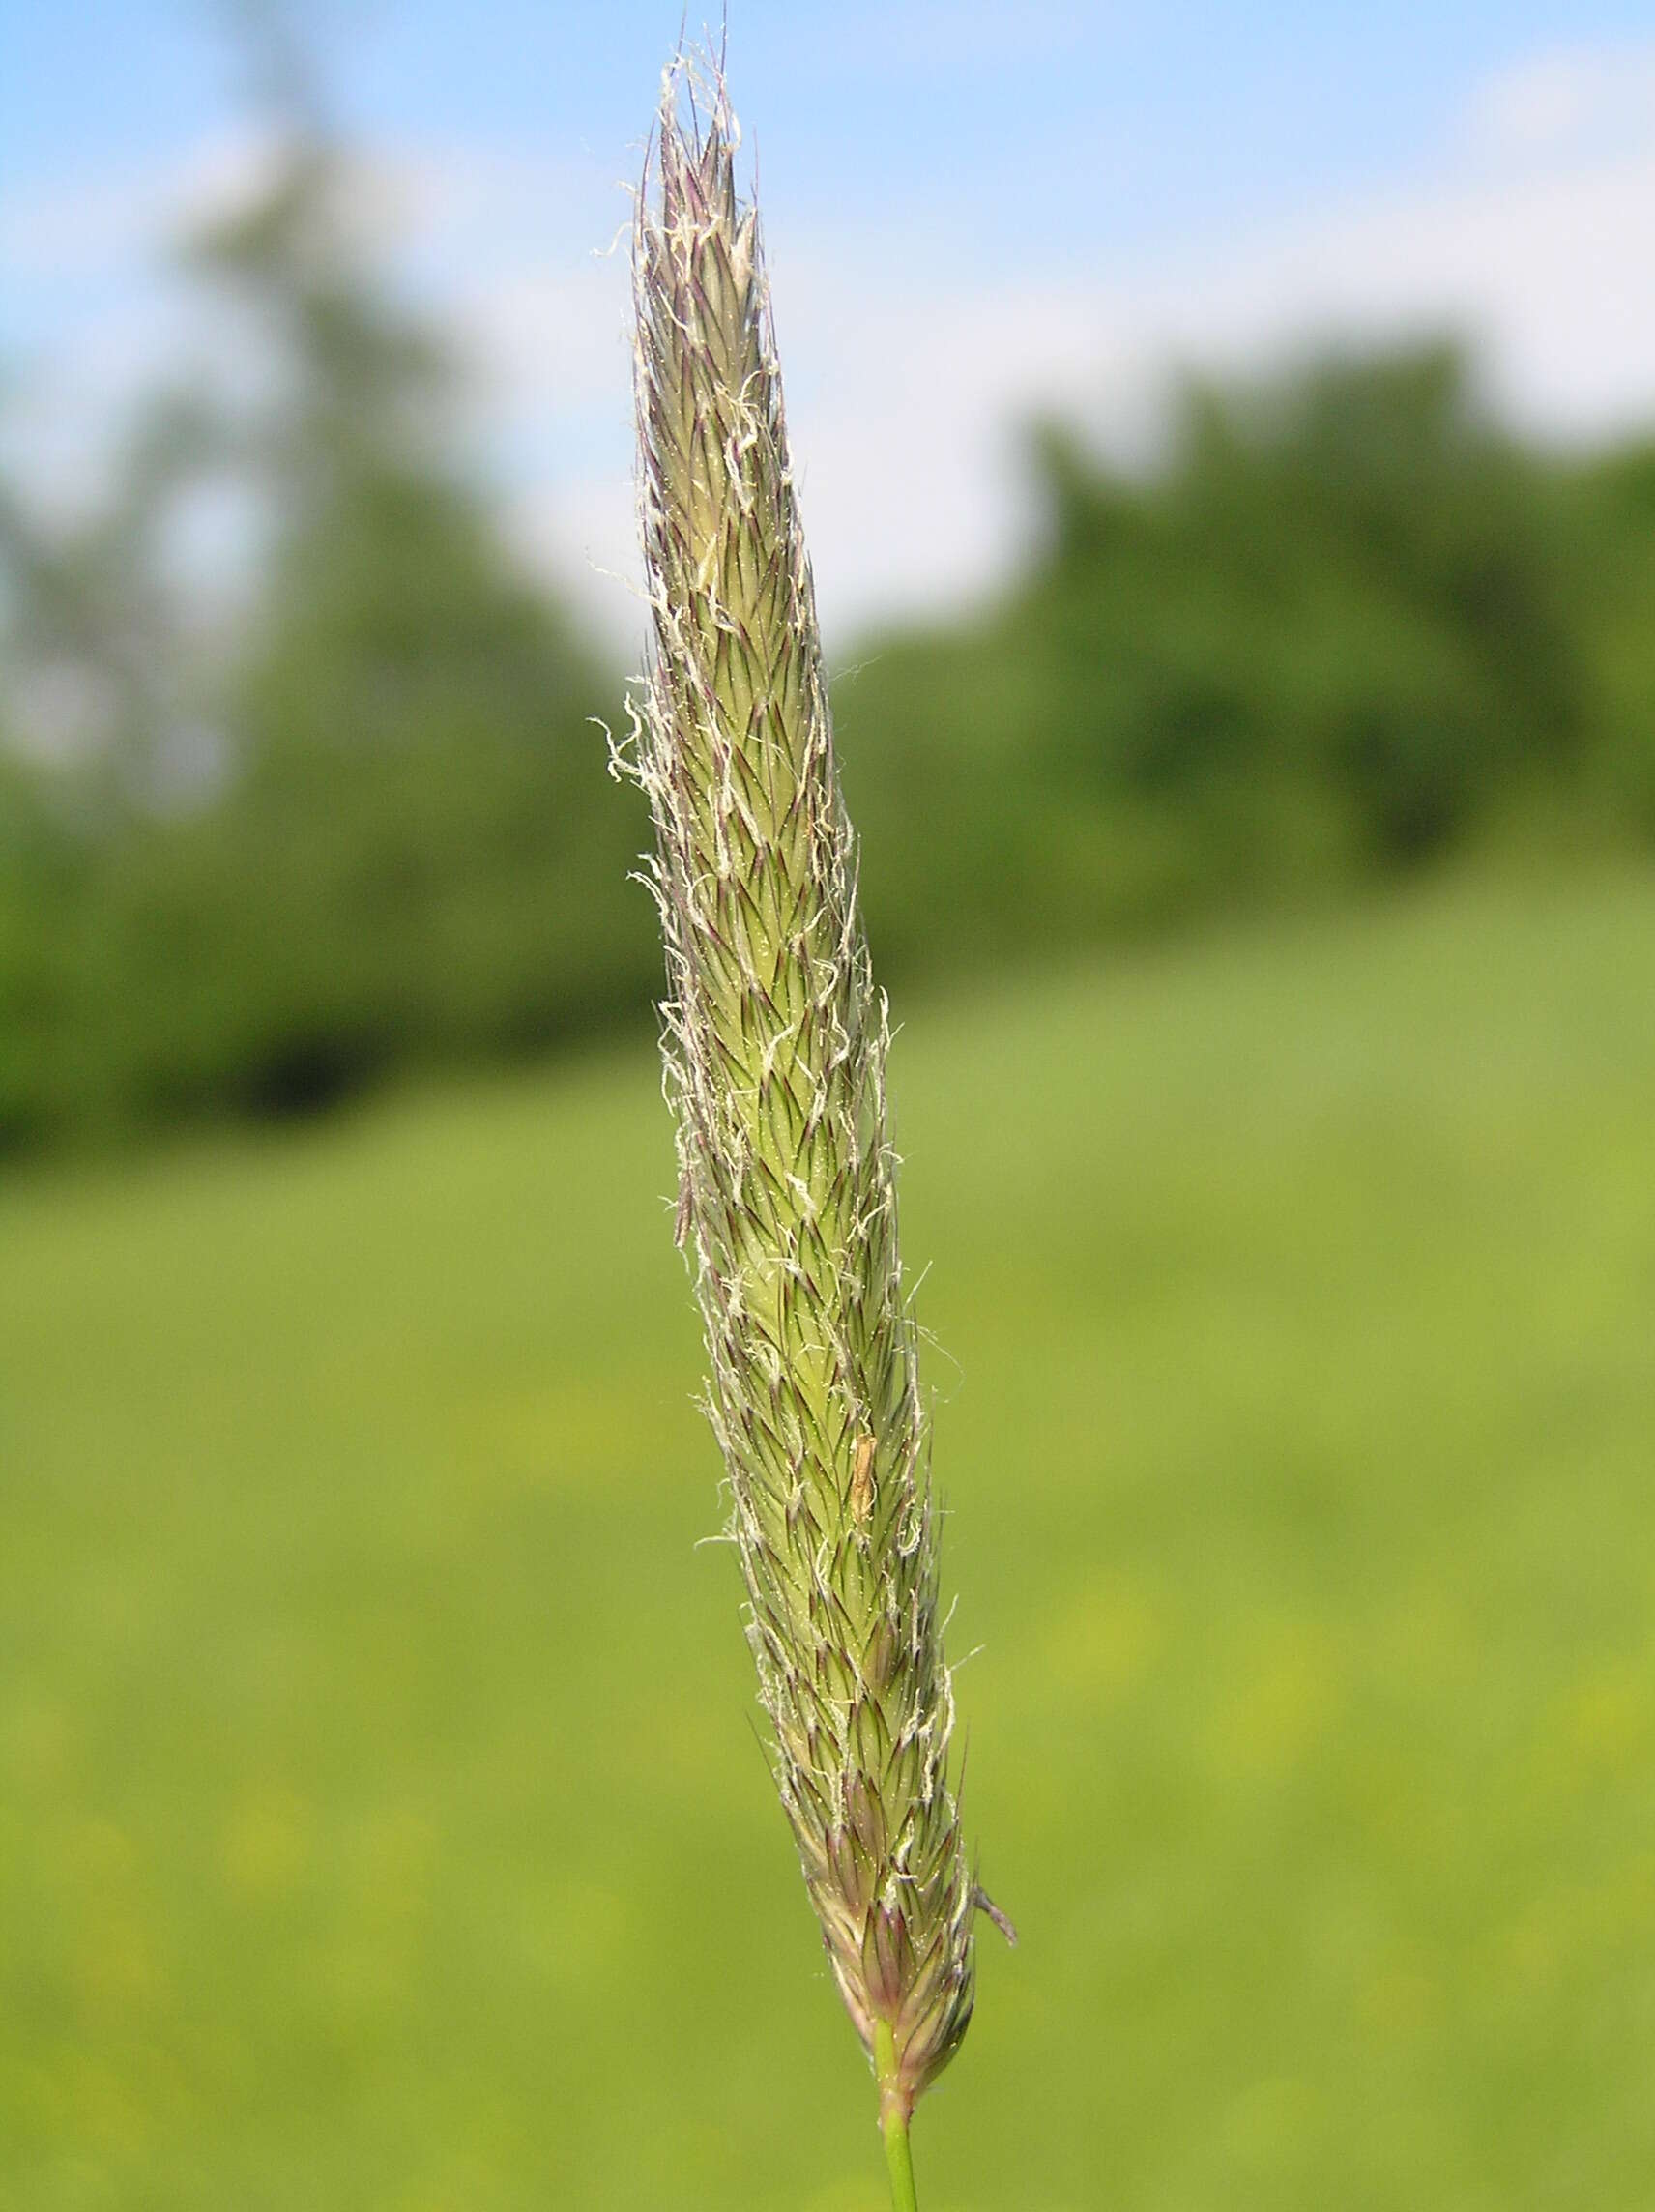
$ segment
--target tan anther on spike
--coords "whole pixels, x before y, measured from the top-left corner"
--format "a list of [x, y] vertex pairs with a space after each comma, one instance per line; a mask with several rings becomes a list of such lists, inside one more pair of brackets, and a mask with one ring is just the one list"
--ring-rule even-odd
[[865, 1526], [871, 1518], [875, 1495], [874, 1465], [877, 1446], [875, 1438], [870, 1434], [862, 1434], [857, 1442], [850, 1494], [850, 1501], [853, 1515], [857, 1524]]

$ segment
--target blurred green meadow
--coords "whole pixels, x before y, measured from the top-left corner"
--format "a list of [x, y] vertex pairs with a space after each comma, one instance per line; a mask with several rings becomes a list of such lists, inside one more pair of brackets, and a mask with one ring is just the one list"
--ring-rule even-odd
[[[925, 1004], [894, 1047], [906, 1251], [928, 1330], [970, 1813], [985, 1881], [1022, 1928], [1013, 1953], [984, 1924], [978, 2021], [915, 2127], [926, 2210], [1645, 2206], [1655, 2167], [1655, 883], [1458, 883]], [[710, 1438], [689, 1402], [701, 1351], [670, 1228], [669, 1125], [644, 1042], [543, 1071], [428, 1089], [287, 1134], [202, 1136], [139, 1160], [15, 1172], [0, 1199], [0, 2196], [9, 2212], [715, 2205], [872, 2212], [884, 2201], [870, 2082], [833, 1994], [764, 1765]]]

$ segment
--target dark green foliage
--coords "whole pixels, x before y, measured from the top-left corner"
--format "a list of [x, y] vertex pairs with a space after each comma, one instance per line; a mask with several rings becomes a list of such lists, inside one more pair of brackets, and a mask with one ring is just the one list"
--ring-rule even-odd
[[1163, 923], [1213, 905], [1314, 894], [1327, 885], [1423, 862], [1523, 822], [1547, 836], [1621, 833], [1631, 801], [1655, 819], [1655, 467], [1646, 455], [1586, 468], [1534, 455], [1487, 421], [1455, 350], [1437, 346], [1376, 360], [1330, 359], [1261, 389], [1188, 393], [1163, 468], [1147, 481], [1113, 474], [1061, 426], [1045, 425], [1032, 444], [1046, 520], [1043, 545], [1025, 581], [989, 616], [954, 629], [889, 639], [837, 687], [836, 710], [852, 801], [864, 828], [864, 886], [876, 947], [901, 967], [932, 961], [944, 913], [959, 957]]
[[44, 1140], [73, 1107], [67, 1091], [73, 1072], [60, 1048], [60, 1008], [77, 981], [73, 972], [77, 910], [86, 890], [84, 857], [65, 828], [51, 816], [39, 786], [0, 751], [0, 1153]]
[[1645, 845], [1655, 838], [1655, 441], [1613, 453], [1582, 471], [1567, 488], [1566, 524], [1581, 554], [1571, 573], [1570, 618], [1586, 645], [1590, 676], [1589, 711], [1594, 742], [1589, 765], [1593, 790], [1602, 809]]
[[189, 821], [153, 825], [131, 846], [126, 890], [140, 1004], [172, 1013], [170, 1035], [149, 1023], [145, 1098], [160, 1111], [219, 1105], [276, 1111], [322, 1103], [401, 1062], [490, 1058], [594, 1026], [618, 1002], [645, 1003], [654, 971], [647, 924], [624, 882], [643, 828], [603, 773], [603, 738], [587, 717], [608, 701], [604, 680], [542, 605], [505, 573], [476, 516], [458, 494], [411, 473], [386, 470], [354, 480], [281, 568], [264, 640], [241, 678], [240, 713], [247, 763], [225, 800]]

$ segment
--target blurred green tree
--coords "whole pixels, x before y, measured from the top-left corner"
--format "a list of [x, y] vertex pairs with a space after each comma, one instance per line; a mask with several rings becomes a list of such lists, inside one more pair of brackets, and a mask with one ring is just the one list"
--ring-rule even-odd
[[[73, 1062], [79, 1086], [46, 1116], [104, 1125], [228, 1110], [293, 1111], [326, 1103], [395, 1065], [497, 1056], [597, 1026], [648, 1002], [657, 967], [647, 909], [625, 881], [644, 833], [633, 798], [606, 778], [599, 713], [614, 713], [620, 685], [540, 589], [516, 571], [484, 502], [452, 458], [453, 373], [440, 347], [394, 306], [351, 234], [363, 179], [325, 122], [304, 68], [274, 44], [260, 77], [275, 114], [274, 159], [258, 195], [190, 244], [189, 262], [239, 320], [230, 391], [162, 397], [144, 415], [106, 514], [48, 549], [16, 522], [11, 562], [34, 656], [65, 661], [116, 705], [77, 786], [102, 794], [78, 899], [98, 907], [96, 931], [77, 926], [42, 1027], [11, 1026], [10, 1061]], [[235, 490], [256, 589], [229, 637], [204, 638], [179, 605], [203, 580], [167, 563], [166, 531], [200, 488]], [[38, 1134], [43, 1110], [0, 1107], [0, 1129]], [[12, 903], [39, 894], [11, 864]]]
[[[1157, 924], [1220, 902], [1300, 895], [1360, 876], [1414, 865], [1521, 824], [1547, 839], [1601, 838], [1627, 794], [1649, 796], [1655, 673], [1646, 646], [1655, 523], [1647, 465], [1569, 462], [1528, 450], [1491, 419], [1460, 349], [1440, 342], [1378, 357], [1328, 356], [1255, 386], [1187, 388], [1160, 468], [1143, 479], [1113, 471], [1066, 424], [1042, 423], [1031, 443], [1045, 525], [1031, 569], [1000, 605], [966, 625], [877, 641], [837, 693], [848, 783], [864, 832], [869, 920], [882, 953], [899, 965], [923, 957], [938, 912], [964, 917], [968, 952]], [[896, 850], [904, 823], [924, 819], [928, 836]]]
[[[240, 771], [225, 800], [167, 846], [165, 878], [152, 877], [152, 946], [168, 962], [196, 908], [222, 917], [219, 957], [192, 961], [180, 1031], [162, 1040], [169, 1110], [197, 1091], [267, 1108], [318, 1103], [397, 1061], [489, 1056], [591, 1027], [648, 997], [655, 967], [646, 920], [624, 881], [642, 834], [630, 805], [603, 777], [603, 739], [591, 720], [618, 688], [544, 595], [514, 573], [480, 500], [440, 457], [449, 377], [435, 345], [392, 313], [344, 250], [349, 165], [314, 129], [292, 131], [279, 172], [257, 204], [197, 244], [200, 264], [235, 290], [271, 356], [287, 365], [286, 389], [240, 445], [259, 468], [275, 529], [266, 587], [228, 694]], [[163, 979], [153, 975], [141, 995], [155, 1004]]]

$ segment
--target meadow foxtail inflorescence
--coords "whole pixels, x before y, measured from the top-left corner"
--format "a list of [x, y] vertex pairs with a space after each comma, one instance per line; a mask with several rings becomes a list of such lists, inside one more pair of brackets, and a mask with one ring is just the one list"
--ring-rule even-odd
[[887, 1030], [857, 915], [855, 843], [839, 792], [811, 579], [796, 505], [756, 213], [736, 189], [736, 130], [720, 77], [698, 102], [681, 66], [669, 73], [635, 224], [634, 283], [641, 524], [653, 619], [653, 650], [632, 768], [650, 797], [657, 842], [648, 868], [664, 930], [668, 982], [662, 1040], [681, 1175], [677, 1232], [692, 1266], [711, 1366], [707, 1408], [725, 1461], [762, 1701], [773, 1725], [775, 1776], [841, 1994], [878, 2073], [887, 2146], [902, 2151], [912, 2104], [957, 2050], [973, 2009], [974, 1889], [947, 1772], [952, 1702], [939, 1615], [938, 1551], [914, 1321], [903, 1294], [884, 1081]]

